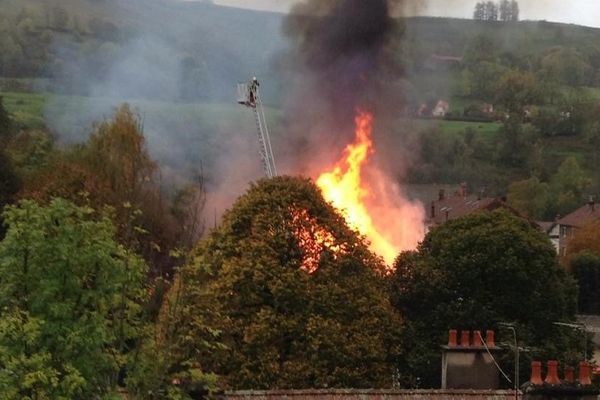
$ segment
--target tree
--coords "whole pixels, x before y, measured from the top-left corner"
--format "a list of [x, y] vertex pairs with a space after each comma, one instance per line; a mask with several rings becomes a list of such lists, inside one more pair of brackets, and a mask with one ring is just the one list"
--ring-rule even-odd
[[[181, 285], [171, 290], [168, 303], [171, 309], [174, 304], [186, 311], [176, 315], [159, 332], [171, 331], [171, 348], [176, 350], [169, 371], [187, 376], [185, 365], [197, 365], [220, 376], [226, 388], [244, 388], [384, 387], [391, 385], [400, 319], [393, 310], [386, 295], [383, 262], [369, 251], [364, 240], [346, 226], [344, 219], [333, 207], [324, 201], [317, 187], [310, 181], [297, 178], [280, 177], [255, 183], [224, 216], [222, 226], [212, 232], [198, 247], [191, 262], [179, 272], [177, 280]], [[215, 342], [214, 333], [227, 349], [207, 351], [205, 344]]]
[[555, 250], [545, 235], [526, 221], [504, 210], [492, 212], [480, 212], [444, 224], [431, 230], [415, 252], [404, 253], [397, 259], [391, 281], [391, 300], [405, 319], [404, 354], [399, 366], [404, 382], [409, 384], [419, 378], [423, 387], [439, 387], [440, 344], [446, 342], [448, 329], [494, 329], [501, 320], [515, 322], [522, 343], [532, 347], [533, 357], [544, 359], [569, 357], [564, 353], [571, 333], [559, 329], [553, 325], [554, 321], [574, 321], [577, 294], [574, 282], [557, 263]]
[[580, 253], [571, 260], [570, 266], [571, 270], [577, 281], [579, 288], [578, 309], [579, 313], [588, 314], [600, 315], [600, 256], [585, 251]]
[[76, 206], [64, 200], [55, 199], [45, 208], [31, 201], [24, 201], [8, 208], [4, 215], [8, 228], [6, 237], [0, 244], [0, 361], [0, 383], [7, 398], [64, 398], [77, 399], [92, 398], [103, 393], [117, 383], [118, 373], [125, 366], [128, 349], [140, 332], [140, 304], [145, 292], [143, 288], [145, 265], [140, 259], [115, 242], [115, 230], [107, 214], [98, 215], [90, 208]]
[[4, 97], [0, 96], [0, 148], [4, 147], [7, 144], [5, 143], [12, 135], [14, 126], [11, 118], [4, 106], [3, 98]]
[[0, 148], [0, 240], [4, 239], [5, 229], [1, 213], [4, 207], [12, 203], [15, 199], [15, 197], [21, 187], [21, 179], [17, 174], [8, 155]]
[[576, 158], [572, 157], [567, 157], [561, 164], [555, 174], [551, 177], [550, 184], [551, 192], [554, 199], [554, 204], [556, 204], [556, 213], [564, 215], [576, 209], [585, 201], [584, 196], [584, 192], [589, 186], [591, 182], [589, 178], [579, 165]]
[[484, 20], [485, 18], [485, 3], [483, 2], [478, 2], [475, 6], [473, 18], [475, 20]]
[[[93, 208], [100, 209], [106, 205], [114, 208], [113, 218], [118, 231], [120, 242], [144, 257], [152, 266], [152, 274], [158, 276], [166, 276], [171, 273], [176, 262], [171, 256], [171, 251], [177, 247], [176, 239], [184, 236], [180, 229], [186, 229], [187, 225], [177, 224], [171, 213], [169, 199], [161, 192], [159, 167], [152, 159], [147, 149], [139, 118], [126, 103], [116, 111], [114, 118], [96, 125], [87, 143], [54, 153], [47, 166], [36, 171], [27, 182], [22, 195], [47, 204], [53, 197], [62, 197], [81, 205], [90, 204]], [[198, 215], [199, 210], [192, 210]], [[180, 220], [186, 216], [179, 215]]]
[[501, 0], [498, 7], [499, 9], [499, 17], [501, 21], [505, 22], [512, 21], [512, 11], [511, 4], [509, 0]]
[[519, 21], [520, 17], [520, 11], [518, 2], [516, 0], [512, 0], [510, 4], [510, 13], [511, 17], [510, 21], [517, 22]]
[[536, 176], [529, 179], [513, 183], [509, 186], [508, 193], [508, 204], [518, 211], [531, 218], [540, 219], [544, 217], [550, 200], [549, 185], [545, 183], [540, 182]]
[[500, 78], [496, 88], [496, 102], [501, 105], [510, 113], [522, 113], [525, 106], [532, 104], [537, 101], [537, 85], [535, 77], [532, 73], [516, 70], [506, 71]]
[[492, 1], [487, 1], [485, 4], [485, 20], [490, 21], [497, 21], [498, 19], [498, 8], [496, 4]]

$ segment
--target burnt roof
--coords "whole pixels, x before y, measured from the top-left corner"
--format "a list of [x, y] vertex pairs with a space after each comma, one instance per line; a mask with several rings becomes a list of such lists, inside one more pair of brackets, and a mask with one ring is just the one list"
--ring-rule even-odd
[[571, 213], [559, 220], [559, 224], [578, 228], [583, 226], [589, 223], [600, 219], [600, 205], [595, 204], [591, 203], [586, 205]]

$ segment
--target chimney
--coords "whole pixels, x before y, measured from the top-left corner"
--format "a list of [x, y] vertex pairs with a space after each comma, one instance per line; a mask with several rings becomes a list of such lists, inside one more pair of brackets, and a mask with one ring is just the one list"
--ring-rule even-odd
[[566, 366], [565, 369], [565, 378], [564, 380], [568, 383], [574, 383], [574, 368], [571, 366]]
[[435, 203], [433, 200], [431, 203], [431, 219], [434, 219], [436, 215], [436, 214], [435, 210], [436, 211]]
[[457, 330], [450, 330], [449, 333], [448, 347], [450, 347], [454, 348], [458, 346], [457, 339]]
[[495, 332], [492, 330], [487, 330], [486, 333], [486, 343], [489, 348], [494, 347], [495, 347]]
[[440, 189], [439, 192], [439, 198], [438, 196], [439, 201], [441, 201], [445, 200], [445, 191], [444, 189]]
[[587, 386], [592, 384], [590, 374], [590, 365], [586, 362], [588, 361], [581, 361], [579, 367], [579, 383], [584, 386]]
[[470, 331], [466, 330], [468, 331], [461, 331], [461, 343], [460, 343], [462, 347], [470, 347]]
[[546, 377], [545, 382], [546, 383], [553, 385], [561, 383], [558, 377], [558, 361], [551, 360], [553, 361], [547, 361], [547, 373]]
[[542, 375], [541, 368], [542, 370], [542, 365], [540, 361], [533, 361], [531, 367], [531, 376], [530, 383], [533, 385], [541, 385], [543, 384]]

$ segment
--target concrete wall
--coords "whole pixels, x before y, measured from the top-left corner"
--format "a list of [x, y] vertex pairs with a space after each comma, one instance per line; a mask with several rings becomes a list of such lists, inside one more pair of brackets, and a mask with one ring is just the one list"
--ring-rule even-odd
[[507, 400], [514, 399], [515, 395], [514, 391], [486, 391], [464, 390], [279, 390], [272, 390], [270, 391], [234, 391], [226, 392], [224, 396], [226, 400], [458, 400], [462, 399], [471, 400]]

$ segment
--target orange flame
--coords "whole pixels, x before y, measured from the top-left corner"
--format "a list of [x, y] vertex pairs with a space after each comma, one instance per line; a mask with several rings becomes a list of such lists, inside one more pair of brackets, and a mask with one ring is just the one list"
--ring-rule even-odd
[[[371, 155], [375, 152], [371, 138], [373, 119], [373, 115], [366, 112], [359, 112], [355, 119], [356, 135], [355, 142], [346, 147], [343, 158], [330, 171], [321, 174], [316, 182], [322, 191], [325, 199], [342, 212], [350, 226], [369, 240], [372, 251], [381, 256], [388, 265], [392, 264], [395, 258], [401, 251], [415, 248], [424, 235], [423, 217], [424, 213], [422, 205], [407, 201], [380, 171], [375, 170], [370, 174], [368, 182], [362, 175]], [[389, 191], [397, 192], [390, 197]]]

